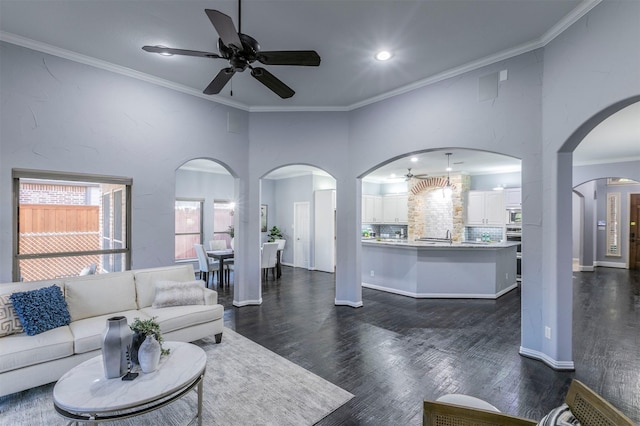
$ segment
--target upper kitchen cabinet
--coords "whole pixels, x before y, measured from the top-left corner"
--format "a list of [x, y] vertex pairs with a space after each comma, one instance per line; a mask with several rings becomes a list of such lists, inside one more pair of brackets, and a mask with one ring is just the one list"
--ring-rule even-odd
[[408, 195], [404, 194], [397, 194], [393, 195], [387, 195], [383, 197], [382, 207], [383, 213], [383, 223], [393, 224], [398, 223], [404, 224], [408, 223]]
[[469, 226], [504, 226], [505, 222], [505, 208], [504, 195], [502, 191], [469, 191], [467, 202], [467, 219], [466, 224]]
[[383, 219], [383, 205], [381, 196], [373, 195], [362, 195], [362, 210], [361, 215], [362, 223], [382, 223]]
[[507, 209], [517, 209], [521, 208], [521, 188], [507, 188], [504, 190], [505, 196], [505, 205]]

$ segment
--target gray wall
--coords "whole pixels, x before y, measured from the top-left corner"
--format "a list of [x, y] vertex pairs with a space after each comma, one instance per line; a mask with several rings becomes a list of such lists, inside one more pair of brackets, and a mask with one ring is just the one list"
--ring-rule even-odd
[[[131, 177], [133, 181], [132, 202], [132, 267], [137, 268], [171, 264], [174, 260], [173, 215], [176, 170], [189, 159], [197, 158], [219, 158], [237, 175], [246, 175], [247, 164], [248, 132], [226, 133], [226, 125], [229, 108], [120, 75], [6, 43], [0, 43], [0, 96], [3, 102], [0, 125], [0, 279], [10, 282], [12, 258], [11, 168], [19, 168]], [[248, 122], [248, 113], [236, 112], [244, 123]]]
[[[5, 43], [0, 46], [0, 95], [2, 100], [0, 162], [0, 278], [6, 281], [11, 277], [11, 168], [54, 170], [133, 177], [133, 264], [135, 268], [170, 264], [173, 260], [173, 202], [175, 195], [175, 169], [191, 158], [212, 158], [224, 163], [234, 178], [234, 191], [238, 204], [236, 228], [237, 259], [234, 305], [261, 304], [259, 257], [261, 185], [259, 180], [270, 171], [289, 164], [310, 164], [327, 171], [336, 178], [337, 202], [336, 305], [362, 306], [360, 224], [362, 185], [357, 177], [392, 158], [419, 151], [452, 147], [484, 150], [521, 158], [524, 222], [521, 353], [540, 359], [557, 368], [572, 368], [571, 190], [573, 186], [571, 152], [591, 128], [621, 107], [640, 98], [640, 2], [603, 2], [545, 47], [349, 112], [246, 113], [119, 75]], [[478, 78], [508, 68], [509, 80], [501, 82], [497, 99], [478, 102]], [[227, 113], [235, 112], [242, 122], [240, 134], [226, 132]], [[543, 337], [544, 326], [552, 327], [551, 340]], [[276, 220], [286, 221], [281, 212], [276, 207]]]

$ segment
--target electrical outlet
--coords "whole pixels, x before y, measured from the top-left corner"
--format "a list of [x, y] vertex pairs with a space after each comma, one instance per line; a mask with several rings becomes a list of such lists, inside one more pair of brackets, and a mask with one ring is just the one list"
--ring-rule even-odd
[[374, 277], [374, 270], [371, 270], [370, 272], [370, 276], [373, 277]]
[[508, 280], [509, 278], [509, 274], [507, 273], [505, 273], [505, 279]]
[[551, 328], [547, 326], [546, 325], [544, 330], [545, 334], [545, 338], [550, 339], [551, 339]]

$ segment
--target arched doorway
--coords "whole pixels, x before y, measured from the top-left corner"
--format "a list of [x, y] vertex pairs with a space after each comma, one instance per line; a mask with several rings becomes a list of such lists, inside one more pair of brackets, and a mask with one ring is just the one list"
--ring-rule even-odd
[[[390, 279], [376, 272], [376, 261], [365, 258], [368, 252], [371, 256], [378, 256], [378, 249], [364, 246], [377, 243], [410, 244], [417, 239], [448, 241], [452, 244], [475, 242], [497, 243], [507, 240], [508, 234], [520, 243], [522, 225], [520, 160], [503, 155], [483, 151], [454, 148], [447, 148], [413, 153], [392, 159], [371, 169], [362, 176], [362, 191], [361, 224], [363, 240], [362, 286], [414, 297], [434, 297], [442, 291], [432, 293], [418, 290], [421, 281], [407, 287], [399, 284], [408, 280]], [[520, 256], [514, 249], [513, 272], [502, 272], [502, 279], [510, 281], [509, 285], [500, 282], [501, 288], [492, 295], [484, 294], [478, 297], [493, 297], [517, 286]], [[395, 273], [384, 269], [382, 274]], [[460, 290], [456, 294], [471, 294]], [[414, 267], [410, 264], [405, 264], [406, 269]], [[474, 219], [477, 211], [479, 218]]]
[[261, 229], [261, 242], [273, 240], [277, 231], [286, 242], [285, 247], [281, 254], [281, 264], [288, 267], [296, 267], [332, 273], [335, 273], [335, 236], [336, 180], [329, 174], [316, 166], [299, 164], [278, 167], [261, 178], [261, 212], [262, 216]]
[[598, 265], [637, 268], [639, 255], [637, 223], [637, 206], [640, 189], [635, 183], [640, 176], [640, 101], [628, 105], [622, 102], [619, 109], [597, 123], [579, 143], [573, 152], [573, 165], [574, 171], [573, 188], [582, 194], [585, 207], [584, 216], [578, 216], [574, 208], [573, 219], [584, 221], [578, 236], [582, 236], [580, 248], [583, 254], [580, 259], [581, 270], [589, 270]]
[[[214, 160], [201, 158], [187, 161], [176, 170], [175, 181], [175, 262], [192, 262], [196, 271], [201, 270], [194, 247], [195, 244], [202, 244], [206, 250], [210, 248], [210, 241], [216, 240], [224, 244], [225, 248], [230, 248], [236, 223], [234, 212], [236, 196], [235, 191], [234, 178], [224, 165]], [[230, 271], [227, 275], [229, 285], [234, 282], [232, 262], [227, 262], [222, 269]], [[210, 280], [209, 286], [218, 284], [218, 290], [222, 290], [221, 274], [214, 274], [216, 281]], [[230, 289], [230, 285], [225, 288]]]

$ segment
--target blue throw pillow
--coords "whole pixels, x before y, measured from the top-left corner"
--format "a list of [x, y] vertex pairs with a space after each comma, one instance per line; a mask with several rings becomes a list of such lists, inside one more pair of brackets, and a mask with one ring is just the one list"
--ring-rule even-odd
[[9, 297], [27, 335], [32, 336], [70, 323], [70, 316], [66, 302], [59, 287], [54, 285], [52, 286], [38, 289], [30, 291], [14, 293]]

